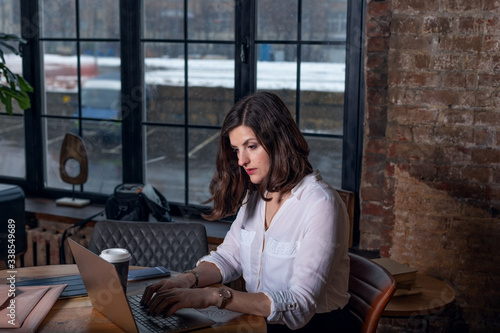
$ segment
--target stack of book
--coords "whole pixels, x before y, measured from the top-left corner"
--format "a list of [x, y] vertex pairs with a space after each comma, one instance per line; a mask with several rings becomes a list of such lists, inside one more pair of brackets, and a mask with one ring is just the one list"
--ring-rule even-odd
[[414, 286], [417, 270], [413, 268], [409, 267], [409, 265], [400, 263], [391, 259], [387, 258], [379, 258], [371, 260], [373, 261], [386, 269], [394, 278], [396, 282], [396, 295], [401, 294], [414, 294], [417, 290], [412, 290], [412, 288], [415, 289]]

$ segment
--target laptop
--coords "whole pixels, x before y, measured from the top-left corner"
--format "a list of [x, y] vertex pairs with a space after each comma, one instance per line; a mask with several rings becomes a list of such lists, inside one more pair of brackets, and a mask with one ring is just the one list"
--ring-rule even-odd
[[110, 320], [127, 332], [183, 332], [208, 327], [216, 323], [216, 322], [198, 311], [190, 308], [178, 310], [174, 315], [165, 318], [161, 316], [148, 316], [145, 309], [139, 306], [141, 295], [136, 295], [127, 297], [123, 289], [118, 275], [113, 265], [74, 241], [68, 238], [69, 244], [93, 307], [104, 315]]

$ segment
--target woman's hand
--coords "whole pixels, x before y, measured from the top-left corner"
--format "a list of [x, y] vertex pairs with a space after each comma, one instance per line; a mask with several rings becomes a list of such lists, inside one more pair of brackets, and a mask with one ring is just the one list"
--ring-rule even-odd
[[180, 276], [173, 278], [165, 279], [155, 283], [147, 286], [144, 291], [143, 296], [141, 300], [141, 305], [147, 307], [151, 303], [151, 299], [156, 292], [162, 292], [170, 290], [174, 288], [190, 288], [189, 281], [188, 281]]
[[178, 310], [184, 308], [205, 308], [212, 305], [216, 305], [220, 298], [217, 288], [197, 288], [193, 289], [189, 288], [180, 288], [166, 289], [160, 288], [147, 304], [148, 310], [148, 314], [153, 316], [162, 314], [166, 316], [170, 316]]

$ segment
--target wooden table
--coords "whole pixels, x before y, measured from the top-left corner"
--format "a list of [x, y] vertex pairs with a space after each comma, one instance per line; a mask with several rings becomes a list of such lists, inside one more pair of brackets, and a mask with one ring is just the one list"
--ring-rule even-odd
[[[123, 330], [110, 321], [103, 315], [92, 307], [89, 297], [76, 297], [78, 298], [59, 299], [40, 325], [37, 331], [38, 333], [71, 332], [75, 333], [82, 332], [94, 332], [98, 333], [107, 332], [123, 332]], [[266, 323], [263, 317], [243, 314], [227, 322], [219, 322], [212, 327], [196, 331], [205, 333], [214, 332], [266, 332]], [[16, 278], [18, 281], [41, 278], [49, 278], [61, 276], [75, 275], [79, 274], [77, 266], [73, 264], [67, 265], [52, 265], [18, 268]], [[156, 280], [142, 280], [144, 281], [129, 282], [127, 290], [127, 294], [131, 295], [143, 292], [145, 286]], [[0, 273], [0, 283], [6, 283], [7, 271], [3, 269]], [[131, 269], [136, 269], [140, 267], [131, 267]]]
[[382, 314], [384, 316], [395, 316], [399, 317], [408, 316], [420, 316], [437, 314], [449, 307], [455, 299], [456, 293], [452, 286], [438, 279], [422, 274], [417, 274], [413, 289], [411, 290], [419, 291], [419, 294], [392, 297]]

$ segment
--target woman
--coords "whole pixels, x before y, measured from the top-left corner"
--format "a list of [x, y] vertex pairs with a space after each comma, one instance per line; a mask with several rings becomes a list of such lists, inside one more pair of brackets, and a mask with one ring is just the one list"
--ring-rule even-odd
[[[314, 172], [308, 158], [309, 151], [307, 143], [284, 103], [277, 95], [262, 91], [246, 97], [237, 102], [226, 117], [222, 126], [216, 160], [216, 172], [211, 182], [210, 189], [213, 208], [207, 219], [213, 220], [236, 214], [237, 216], [223, 242], [214, 252], [202, 258], [194, 269], [171, 279], [164, 280], [146, 288], [143, 299], [151, 314], [172, 314], [178, 309], [187, 307], [202, 308], [214, 305], [234, 311], [266, 317], [269, 332], [279, 329], [303, 329], [309, 332], [327, 325], [329, 332], [347, 321], [349, 259], [347, 254], [349, 227], [346, 209], [337, 192], [322, 180], [318, 171]], [[248, 292], [235, 291], [228, 288], [205, 287], [217, 283], [227, 283], [243, 275]]]

